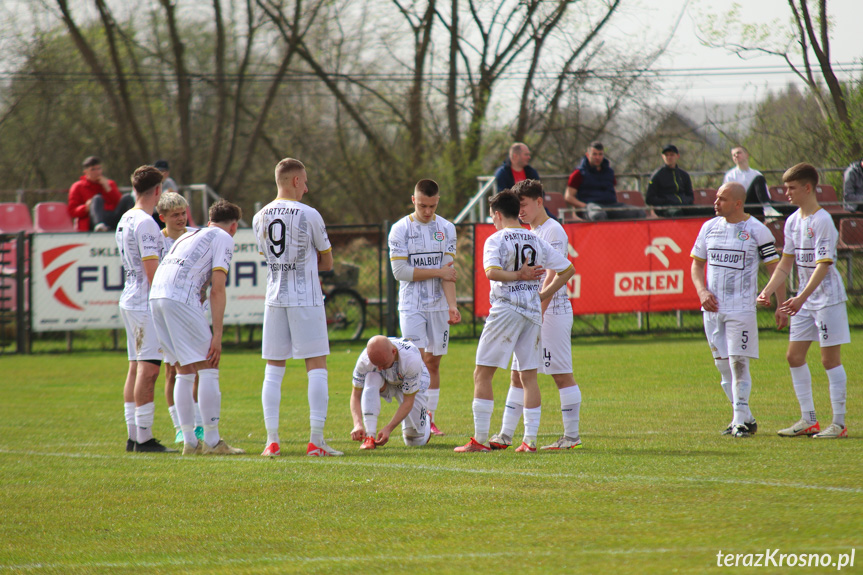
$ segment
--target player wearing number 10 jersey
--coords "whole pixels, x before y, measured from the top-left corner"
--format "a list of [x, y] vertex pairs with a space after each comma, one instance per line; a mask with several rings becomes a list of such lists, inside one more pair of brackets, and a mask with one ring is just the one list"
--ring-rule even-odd
[[[519, 374], [524, 388], [525, 437], [517, 452], [535, 452], [541, 409], [540, 393], [537, 383], [537, 369], [540, 363], [542, 314], [541, 303], [557, 292], [575, 273], [570, 261], [541, 238], [520, 226], [518, 220], [520, 205], [519, 197], [510, 190], [504, 190], [490, 199], [490, 210], [493, 214], [493, 222], [498, 231], [487, 239], [484, 247], [483, 266], [491, 285], [490, 296], [491, 309], [478, 345], [474, 378], [475, 388], [473, 406], [475, 434], [466, 445], [456, 448], [456, 452], [479, 452], [492, 450], [488, 444], [490, 423], [493, 407], [492, 379], [497, 368], [506, 368], [513, 353], [518, 361]], [[541, 287], [541, 279], [545, 274], [544, 267], [558, 272], [553, 281]]]
[[756, 314], [756, 302], [759, 261], [763, 261], [771, 274], [779, 261], [772, 234], [762, 223], [744, 212], [746, 192], [741, 184], [732, 182], [719, 187], [714, 205], [717, 217], [706, 222], [700, 230], [691, 253], [692, 258], [691, 277], [702, 305], [704, 328], [714, 359], [715, 364], [721, 375], [721, 385], [733, 407], [733, 420], [722, 433], [736, 437], [747, 437], [756, 432], [757, 426], [749, 406], [749, 394], [752, 386], [748, 360], [758, 357], [758, 330]]
[[307, 371], [311, 434], [306, 454], [313, 456], [343, 455], [325, 444], [323, 431], [328, 405], [328, 378], [326, 358], [329, 352], [325, 313], [318, 272], [332, 269], [333, 258], [323, 219], [315, 209], [299, 202], [308, 191], [306, 169], [300, 161], [286, 157], [276, 166], [275, 175], [278, 192], [276, 200], [268, 204], [254, 216], [253, 227], [260, 252], [266, 259], [268, 279], [262, 338], [262, 356], [267, 362], [262, 390], [262, 401], [268, 442], [262, 456], [280, 456], [278, 429], [281, 388], [287, 359], [304, 359]]

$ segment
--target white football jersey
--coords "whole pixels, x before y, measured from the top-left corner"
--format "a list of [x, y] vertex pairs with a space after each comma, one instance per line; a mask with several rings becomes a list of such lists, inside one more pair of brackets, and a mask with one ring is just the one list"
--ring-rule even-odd
[[323, 297], [318, 274], [318, 254], [331, 251], [324, 221], [316, 209], [300, 202], [286, 199], [275, 199], [253, 217], [253, 227], [260, 253], [266, 258], [268, 277], [266, 300], [267, 305], [277, 307], [307, 307], [323, 305]]
[[176, 240], [171, 249], [164, 257], [157, 270], [150, 293], [150, 299], [170, 299], [195, 307], [205, 308], [206, 291], [210, 284], [213, 271], [220, 270], [229, 273], [235, 242], [230, 234], [218, 227], [211, 226], [188, 232]]
[[807, 218], [802, 218], [798, 209], [786, 221], [784, 231], [784, 243], [783, 254], [788, 257], [794, 256], [797, 269], [798, 283], [800, 292], [806, 286], [818, 263], [825, 262], [831, 263], [827, 275], [802, 305], [802, 309], [815, 310], [845, 302], [847, 297], [843, 281], [835, 265], [838, 233], [829, 213], [822, 208]]
[[[564, 257], [568, 258], [568, 237], [562, 225], [555, 218], [548, 218], [544, 223], [530, 230], [551, 245], [554, 249]], [[555, 294], [554, 293], [545, 313], [555, 315], [573, 315], [571, 303], [567, 295], [567, 289], [564, 284]]]
[[[447, 263], [454, 260], [456, 248], [456, 233], [454, 225], [440, 216], [434, 215], [428, 223], [421, 223], [410, 214], [392, 225], [388, 240], [391, 260], [406, 260], [411, 268], [431, 268], [440, 269]], [[400, 282], [398, 310], [403, 311], [448, 311], [448, 305], [442, 287], [442, 281], [439, 277], [425, 280]]]
[[[164, 253], [168, 253], [176, 240], [169, 237], [167, 233], [167, 228], [163, 228], [161, 231], [163, 237], [164, 249]], [[184, 227], [183, 234], [184, 234], [195, 229], [190, 227]]]
[[[484, 246], [483, 270], [498, 269], [506, 271], [517, 271], [524, 265], [539, 266], [559, 272], [564, 272], [573, 266], [566, 257], [560, 254], [547, 242], [528, 230], [518, 227], [499, 230], [487, 239]], [[542, 283], [542, 279], [529, 281], [523, 280], [508, 282], [490, 281], [490, 301], [492, 308], [500, 306], [509, 308], [525, 316], [538, 325], [542, 322], [541, 304], [539, 294]]]
[[741, 184], [744, 188], [748, 190], [749, 186], [756, 177], [763, 174], [757, 170], [750, 168], [748, 170], [744, 171], [735, 166], [735, 167], [726, 172], [724, 176], [723, 183], [737, 182]]
[[148, 300], [149, 281], [143, 267], [143, 260], [160, 260], [164, 249], [163, 239], [158, 226], [152, 216], [138, 208], [133, 208], [122, 216], [115, 232], [115, 238], [125, 273], [125, 285], [119, 301], [119, 307], [128, 310], [149, 310]]
[[778, 261], [779, 257], [775, 249], [773, 235], [767, 227], [754, 217], [749, 216], [746, 220], [736, 223], [728, 223], [724, 217], [716, 217], [704, 223], [698, 234], [691, 253], [691, 258], [706, 262], [706, 282], [708, 290], [717, 298], [719, 312], [744, 311], [756, 311], [756, 300], [758, 293], [758, 272], [760, 260], [766, 263]]
[[360, 354], [354, 370], [352, 379], [354, 388], [364, 387], [366, 373], [379, 372], [384, 380], [390, 384], [399, 385], [404, 395], [411, 395], [427, 389], [429, 381], [428, 377], [422, 378], [423, 372], [427, 370], [419, 350], [412, 342], [404, 339], [390, 337], [390, 341], [397, 349], [397, 356], [392, 366], [385, 370], [380, 370], [370, 362], [366, 349]]

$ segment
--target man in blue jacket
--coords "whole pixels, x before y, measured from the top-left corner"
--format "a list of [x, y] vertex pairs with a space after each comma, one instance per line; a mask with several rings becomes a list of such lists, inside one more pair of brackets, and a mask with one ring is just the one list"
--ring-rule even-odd
[[646, 203], [651, 206], [662, 206], [662, 208], [654, 210], [659, 217], [676, 217], [692, 215], [690, 211], [681, 206], [692, 206], [694, 198], [690, 176], [677, 165], [679, 158], [679, 152], [676, 146], [668, 143], [662, 150], [663, 165], [652, 174], [647, 188]]
[[506, 189], [510, 189], [517, 183], [526, 179], [539, 180], [539, 175], [537, 171], [529, 165], [531, 157], [529, 148], [523, 143], [515, 143], [510, 147], [509, 154], [509, 159], [502, 164], [495, 173], [495, 177], [498, 191]]
[[565, 194], [565, 200], [578, 209], [580, 216], [592, 221], [611, 219], [638, 219], [646, 217], [644, 211], [636, 208], [629, 208], [624, 204], [618, 202], [615, 190], [616, 181], [614, 171], [611, 167], [609, 161], [604, 156], [604, 147], [601, 142], [595, 141], [590, 144], [585, 155], [578, 166], [569, 178]]

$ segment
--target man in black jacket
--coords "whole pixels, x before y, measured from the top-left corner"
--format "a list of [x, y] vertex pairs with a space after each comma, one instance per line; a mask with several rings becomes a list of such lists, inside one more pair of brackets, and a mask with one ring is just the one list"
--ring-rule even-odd
[[665, 208], [654, 210], [659, 217], [678, 217], [692, 214], [691, 210], [686, 210], [681, 206], [692, 206], [694, 198], [690, 175], [678, 167], [679, 151], [675, 145], [668, 144], [662, 150], [664, 165], [653, 173], [648, 185], [646, 197], [646, 203], [651, 206], [669, 206]]
[[498, 191], [506, 189], [510, 189], [518, 182], [526, 179], [539, 180], [539, 175], [535, 169], [529, 165], [531, 155], [528, 146], [522, 143], [514, 143], [510, 148], [509, 153], [509, 157], [498, 169], [495, 173], [495, 177]]

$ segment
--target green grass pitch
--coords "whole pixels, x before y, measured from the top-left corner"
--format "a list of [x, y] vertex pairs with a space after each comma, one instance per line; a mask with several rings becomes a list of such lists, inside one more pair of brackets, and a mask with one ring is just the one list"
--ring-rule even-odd
[[[585, 449], [570, 452], [455, 454], [453, 448], [466, 442], [473, 430], [471, 406], [475, 342], [454, 342], [442, 365], [443, 386], [437, 420], [447, 435], [422, 448], [405, 448], [397, 430], [388, 446], [366, 453], [350, 440], [350, 373], [361, 346], [334, 346], [329, 361], [330, 400], [326, 434], [331, 445], [346, 452], [344, 458], [305, 458], [308, 427], [305, 371], [298, 362], [290, 362], [283, 385], [281, 418], [282, 458], [260, 458], [265, 439], [260, 394], [264, 365], [258, 353], [229, 351], [222, 357], [222, 437], [250, 455], [218, 458], [126, 453], [121, 391], [126, 365], [124, 353], [88, 353], [1, 357], [0, 365], [0, 573], [226, 573], [586, 573], [827, 572], [835, 569], [717, 568], [717, 553], [758, 553], [777, 548], [783, 553], [857, 554], [852, 572], [863, 572], [863, 332], [855, 331], [842, 353], [848, 377], [848, 440], [779, 439], [774, 432], [800, 418], [784, 357], [787, 335], [762, 332], [761, 357], [753, 366], [752, 408], [760, 426], [757, 436], [746, 440], [719, 436], [731, 417], [703, 336], [638, 337], [612, 341], [577, 340], [573, 346], [576, 376], [584, 395], [580, 427]], [[539, 443], [551, 443], [560, 433], [559, 400], [550, 377], [539, 376], [544, 401]], [[820, 422], [829, 425], [831, 412], [825, 376], [815, 346], [809, 355]], [[160, 378], [157, 387], [155, 435], [168, 444], [174, 439]], [[498, 430], [509, 375], [500, 370], [495, 379], [496, 403], [491, 432]], [[384, 404], [381, 422], [389, 421], [395, 405]]]

